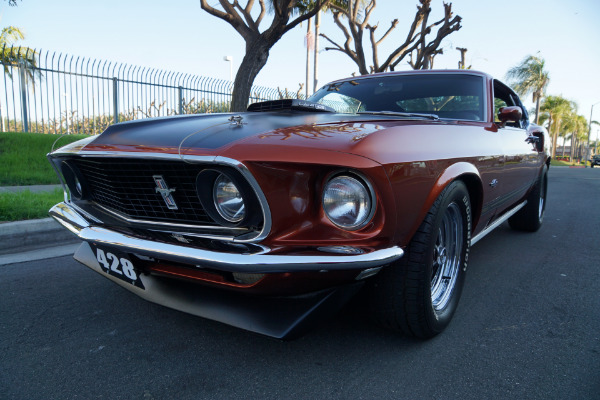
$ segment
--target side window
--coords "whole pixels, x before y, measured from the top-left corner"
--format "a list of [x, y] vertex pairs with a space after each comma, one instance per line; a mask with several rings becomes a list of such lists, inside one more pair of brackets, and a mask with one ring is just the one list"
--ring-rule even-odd
[[493, 88], [494, 88], [494, 121], [499, 123], [498, 114], [500, 108], [510, 106], [517, 106], [521, 108], [523, 112], [523, 118], [519, 123], [513, 123], [513, 122], [506, 124], [509, 126], [520, 128], [524, 126], [524, 122], [523, 120], [527, 115], [519, 100], [510, 89], [499, 81], [495, 80]]

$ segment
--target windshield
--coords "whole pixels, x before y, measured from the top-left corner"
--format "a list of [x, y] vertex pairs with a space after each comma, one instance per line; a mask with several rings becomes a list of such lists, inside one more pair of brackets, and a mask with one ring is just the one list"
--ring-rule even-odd
[[328, 84], [323, 87], [312, 96], [308, 100], [334, 108], [338, 113], [380, 112], [396, 112], [420, 114], [434, 114], [442, 118], [480, 121], [484, 119], [484, 84], [483, 77], [471, 75], [453, 74], [417, 74], [413, 75], [388, 75], [359, 78]]

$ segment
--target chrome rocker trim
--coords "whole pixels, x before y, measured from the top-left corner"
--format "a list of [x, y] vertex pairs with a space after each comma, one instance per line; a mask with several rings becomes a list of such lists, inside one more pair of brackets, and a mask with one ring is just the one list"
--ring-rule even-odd
[[480, 240], [496, 228], [507, 220], [516, 213], [528, 203], [525, 201], [516, 206], [512, 209], [507, 212], [494, 222], [474, 237], [471, 240], [471, 246], [478, 242]]
[[65, 203], [59, 203], [50, 210], [50, 214], [62, 225], [84, 241], [112, 247], [128, 253], [133, 253], [168, 261], [184, 263], [190, 265], [195, 265], [199, 268], [210, 268], [232, 272], [268, 273], [283, 272], [346, 270], [362, 270], [386, 265], [400, 258], [403, 254], [403, 250], [396, 246], [363, 254], [349, 255], [295, 255], [243, 254], [225, 253], [141, 239], [98, 226], [92, 226], [72, 207]]

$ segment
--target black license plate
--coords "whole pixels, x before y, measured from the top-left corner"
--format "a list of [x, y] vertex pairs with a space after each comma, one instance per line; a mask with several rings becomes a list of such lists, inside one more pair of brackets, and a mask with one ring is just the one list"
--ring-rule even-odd
[[112, 249], [95, 246], [93, 246], [96, 254], [97, 260], [103, 272], [109, 275], [113, 276], [142, 289], [145, 289], [143, 284], [139, 277], [139, 271], [127, 255]]

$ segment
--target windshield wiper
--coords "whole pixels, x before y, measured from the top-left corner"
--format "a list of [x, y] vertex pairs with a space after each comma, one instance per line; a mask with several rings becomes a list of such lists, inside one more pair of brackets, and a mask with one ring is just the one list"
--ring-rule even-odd
[[363, 111], [361, 112], [357, 112], [357, 114], [377, 115], [392, 116], [406, 117], [419, 118], [423, 118], [435, 120], [439, 120], [439, 116], [434, 114], [412, 113], [404, 112], [382, 111]]

